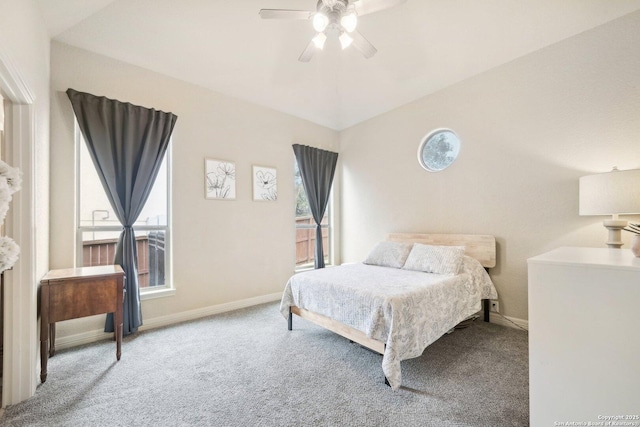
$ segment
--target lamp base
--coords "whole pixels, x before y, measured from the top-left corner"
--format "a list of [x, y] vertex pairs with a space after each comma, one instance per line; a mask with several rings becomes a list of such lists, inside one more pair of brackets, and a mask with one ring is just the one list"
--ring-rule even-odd
[[621, 230], [627, 226], [628, 222], [624, 220], [612, 219], [604, 220], [603, 223], [604, 227], [608, 229], [608, 239], [606, 243], [609, 248], [622, 248], [623, 244], [621, 237]]

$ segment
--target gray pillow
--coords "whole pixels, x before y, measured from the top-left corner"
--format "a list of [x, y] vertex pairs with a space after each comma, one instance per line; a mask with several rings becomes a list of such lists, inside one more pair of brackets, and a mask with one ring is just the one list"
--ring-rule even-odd
[[402, 268], [412, 248], [413, 244], [394, 242], [384, 241], [377, 244], [368, 255], [364, 262], [366, 264], [373, 265], [396, 268]]
[[436, 246], [420, 244], [416, 243], [413, 247], [402, 268], [408, 270], [421, 271], [429, 273], [444, 274], [454, 275], [459, 273], [463, 263], [464, 251], [464, 246]]

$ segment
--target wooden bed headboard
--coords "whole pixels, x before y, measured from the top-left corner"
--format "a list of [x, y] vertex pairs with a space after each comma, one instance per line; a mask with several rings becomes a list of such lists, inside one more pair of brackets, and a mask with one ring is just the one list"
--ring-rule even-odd
[[488, 235], [439, 234], [403, 233], [390, 233], [387, 237], [388, 241], [408, 243], [419, 243], [428, 245], [449, 246], [464, 246], [466, 255], [476, 259], [480, 262], [483, 267], [488, 268], [496, 267], [496, 244], [494, 236]]

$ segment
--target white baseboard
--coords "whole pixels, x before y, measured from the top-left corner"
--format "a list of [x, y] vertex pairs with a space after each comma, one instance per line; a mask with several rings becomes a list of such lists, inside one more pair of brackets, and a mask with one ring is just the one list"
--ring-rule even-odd
[[[148, 330], [187, 321], [257, 305], [280, 300], [283, 294], [280, 292], [227, 303], [192, 310], [144, 320], [144, 324], [137, 330], [141, 331]], [[58, 338], [56, 338], [55, 349], [64, 349], [107, 339], [112, 339], [114, 333], [106, 333], [100, 329]]]
[[490, 312], [490, 322], [493, 323], [504, 326], [515, 328], [519, 327], [524, 329], [528, 331], [529, 330], [528, 325], [528, 321], [526, 320], [502, 315], [494, 312]]
[[[222, 313], [266, 303], [280, 300], [283, 297], [281, 292], [266, 295], [187, 311], [149, 319], [145, 319], [143, 324], [138, 330], [143, 331], [170, 325]], [[64, 349], [86, 344], [102, 340], [112, 339], [114, 333], [106, 333], [101, 329], [57, 338], [56, 341], [56, 349]], [[490, 312], [490, 322], [500, 325], [515, 328], [519, 327], [528, 330], [528, 321], [521, 319], [501, 315], [497, 313]]]

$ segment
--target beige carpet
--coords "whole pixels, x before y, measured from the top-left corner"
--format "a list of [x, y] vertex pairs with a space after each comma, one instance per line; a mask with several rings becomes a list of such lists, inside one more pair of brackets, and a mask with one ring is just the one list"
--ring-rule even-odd
[[124, 340], [122, 360], [116, 364], [114, 342], [108, 341], [62, 351], [49, 361], [48, 381], [38, 386], [36, 395], [29, 400], [7, 408], [0, 422], [4, 426], [490, 426], [528, 426], [528, 353], [526, 332], [477, 320], [469, 327], [444, 336], [425, 350], [421, 357], [402, 362], [403, 386], [397, 393], [384, 385], [381, 356], [294, 316], [294, 331], [287, 331], [286, 320], [278, 313], [278, 304], [271, 303], [161, 329], [140, 333]]

